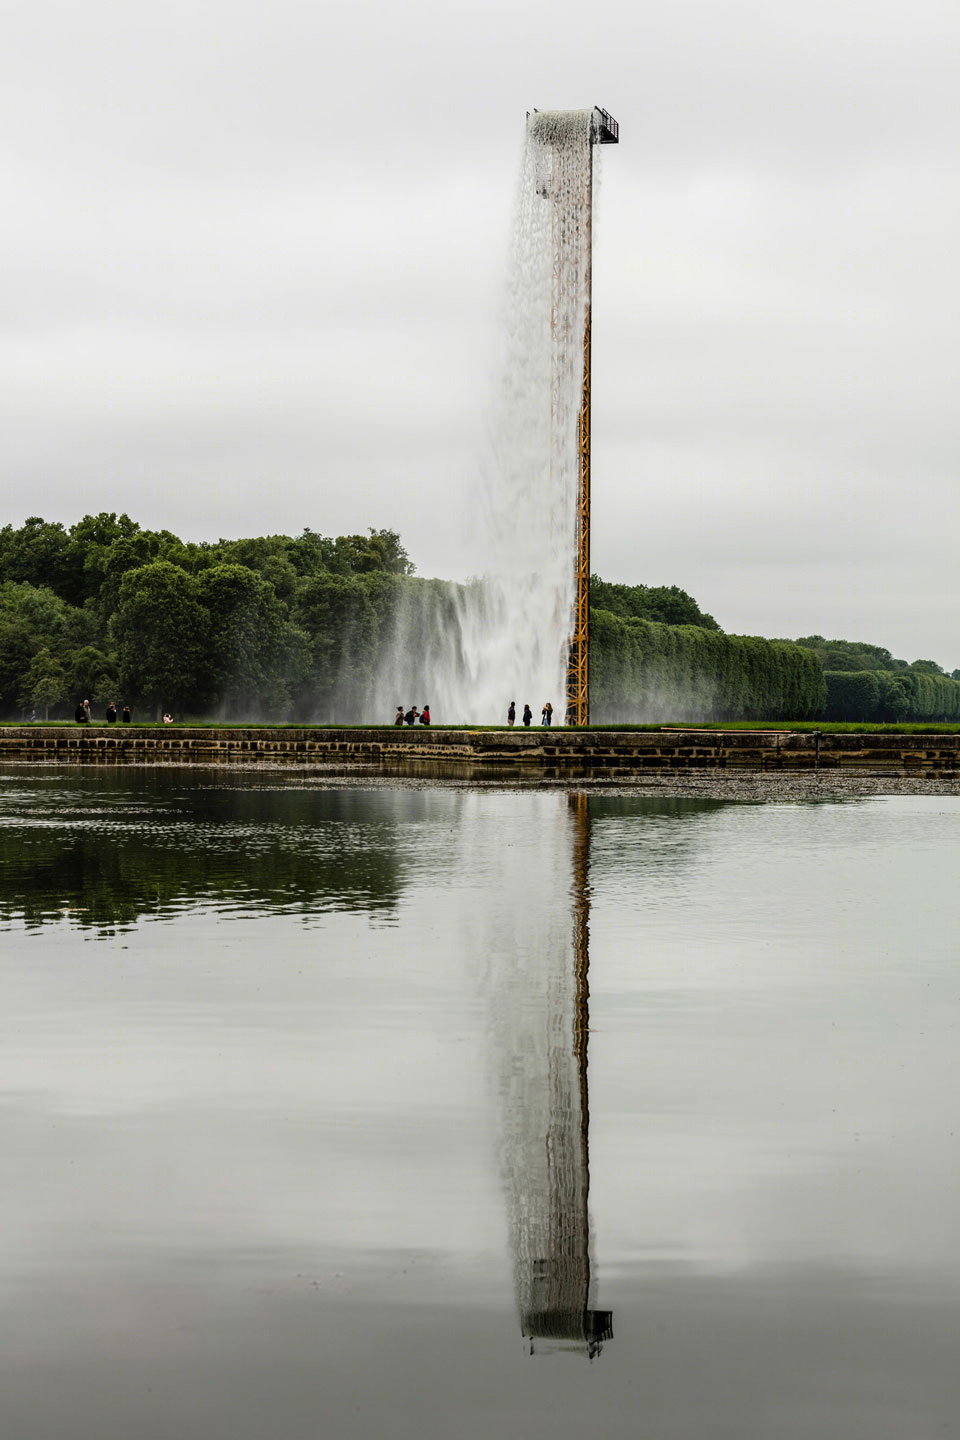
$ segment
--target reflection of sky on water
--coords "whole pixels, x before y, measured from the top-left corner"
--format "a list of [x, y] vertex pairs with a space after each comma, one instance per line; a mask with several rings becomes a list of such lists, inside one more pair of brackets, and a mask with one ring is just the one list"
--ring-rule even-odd
[[[957, 800], [900, 798], [841, 805], [739, 805], [590, 798], [590, 1187], [598, 1302], [614, 1312], [616, 1337], [593, 1367], [568, 1354], [529, 1360], [519, 1334], [511, 1244], [517, 1245], [506, 1139], [518, 1155], [537, 1133], [537, 1067], [506, 1063], [533, 1015], [502, 1010], [511, 993], [522, 1009], [522, 966], [504, 972], [502, 958], [562, 955], [571, 935], [571, 817], [565, 795], [383, 790], [347, 814], [326, 791], [309, 795], [318, 825], [343, 825], [357, 847], [395, 837], [394, 859], [362, 904], [332, 904], [342, 880], [316, 869], [312, 919], [273, 907], [272, 886], [247, 858], [246, 892], [264, 903], [233, 910], [208, 888], [160, 925], [131, 920], [115, 933], [58, 920], [23, 929], [7, 884], [0, 994], [0, 1144], [4, 1158], [0, 1390], [5, 1432], [43, 1440], [71, 1437], [452, 1435], [575, 1436], [595, 1427], [614, 1434], [897, 1437], [941, 1434], [957, 1412], [958, 1235], [955, 1041], [960, 1012], [955, 956]], [[297, 834], [305, 800], [258, 796], [245, 820], [242, 784], [219, 810], [193, 797], [204, 826], [258, 823]], [[182, 808], [183, 776], [140, 797]]]
[[[645, 907], [633, 896], [612, 907], [599, 880], [595, 884], [594, 954], [604, 956], [604, 986], [593, 1005], [593, 1023], [608, 1036], [595, 1081], [594, 1163], [598, 1177], [617, 1177], [614, 1230], [599, 1229], [621, 1260], [644, 1261], [638, 1236], [656, 1236], [660, 1257], [714, 1270], [754, 1263], [855, 1262], [882, 1270], [919, 1267], [958, 1269], [960, 1225], [948, 1197], [957, 1177], [955, 1037], [960, 1011], [954, 935], [960, 907], [953, 875], [960, 816], [955, 801], [898, 799], [856, 806], [728, 808], [695, 823], [709, 845], [695, 846], [668, 877], [653, 865], [643, 885]], [[631, 1176], [615, 1161], [625, 1131], [642, 1164]], [[630, 838], [613, 823], [606, 842], [631, 864]]]

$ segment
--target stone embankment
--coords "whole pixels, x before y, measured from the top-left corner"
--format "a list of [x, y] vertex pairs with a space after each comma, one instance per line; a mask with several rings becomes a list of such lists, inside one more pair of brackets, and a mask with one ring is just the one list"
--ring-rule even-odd
[[491, 730], [400, 729], [174, 727], [27, 725], [0, 727], [0, 763], [184, 765], [308, 767], [344, 773], [465, 777], [501, 774], [533, 779], [592, 779], [625, 782], [642, 777], [728, 772], [797, 774], [816, 771], [935, 780], [960, 777], [960, 735], [870, 733], [838, 734], [780, 731], [711, 731], [677, 728], [659, 731]]

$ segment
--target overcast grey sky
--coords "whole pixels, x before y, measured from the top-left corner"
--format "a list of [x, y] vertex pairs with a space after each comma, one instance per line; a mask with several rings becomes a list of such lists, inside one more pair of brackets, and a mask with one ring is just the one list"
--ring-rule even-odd
[[813, 632], [886, 644], [898, 655], [959, 666], [958, 335], [960, 11], [953, 0], [742, 0], [585, 8], [568, 0], [406, 5], [162, 0], [148, 8], [99, 0], [6, 5], [0, 76], [3, 521], [39, 514], [66, 522], [108, 508], [195, 539], [314, 528], [328, 534], [396, 527], [421, 573], [463, 578], [475, 568], [469, 516], [497, 350], [497, 328], [526, 109], [604, 106], [621, 122], [621, 146], [604, 150], [594, 250], [594, 569], [610, 580], [683, 585], [730, 631], [791, 636]]

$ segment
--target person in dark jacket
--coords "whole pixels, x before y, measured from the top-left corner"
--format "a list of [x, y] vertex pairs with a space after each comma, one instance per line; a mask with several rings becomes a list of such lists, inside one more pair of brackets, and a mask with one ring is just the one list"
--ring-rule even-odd
[[416, 707], [412, 706], [404, 715], [404, 722], [409, 727], [413, 726], [417, 718], [418, 713]]
[[111, 701], [107, 707], [106, 712], [106, 720], [108, 724], [116, 723], [117, 717], [117, 708], [115, 702]]
[[551, 725], [553, 708], [551, 702], [546, 702], [542, 711], [542, 725], [548, 727]]
[[511, 700], [507, 714], [507, 723], [510, 728], [514, 726], [516, 715], [516, 710], [515, 701]]
[[525, 727], [529, 727], [532, 720], [532, 711], [528, 703], [525, 703], [522, 715], [522, 722]]
[[88, 717], [84, 707], [84, 703], [82, 701], [78, 703], [75, 712], [75, 722], [82, 724], [88, 723]]
[[402, 705], [398, 704], [394, 722], [395, 726], [402, 726], [404, 722], [404, 713]]
[[131, 721], [131, 713], [129, 705], [124, 705], [121, 714], [121, 719], [122, 723], [129, 724]]

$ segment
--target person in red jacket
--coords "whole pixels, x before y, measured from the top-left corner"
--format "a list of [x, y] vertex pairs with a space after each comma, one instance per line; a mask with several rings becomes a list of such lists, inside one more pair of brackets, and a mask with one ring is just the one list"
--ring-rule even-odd
[[421, 726], [429, 726], [431, 722], [430, 717], [429, 705], [425, 703], [419, 718]]

